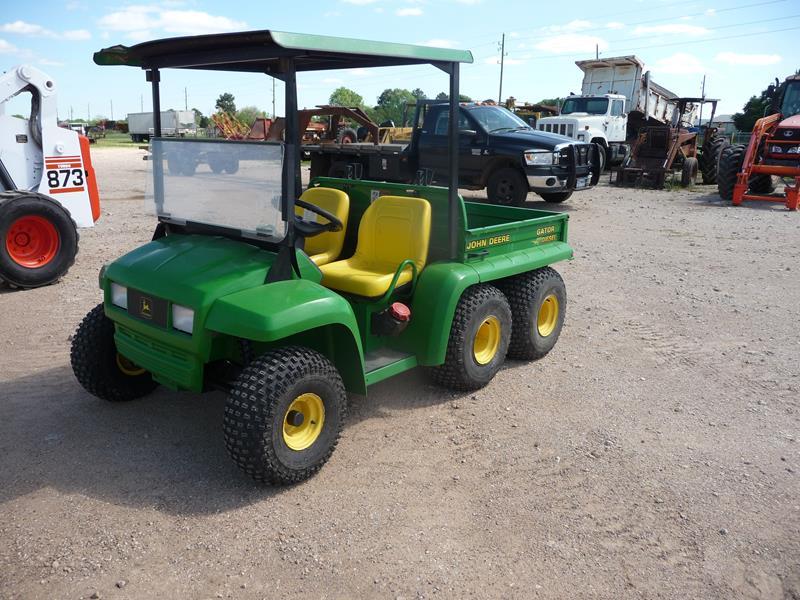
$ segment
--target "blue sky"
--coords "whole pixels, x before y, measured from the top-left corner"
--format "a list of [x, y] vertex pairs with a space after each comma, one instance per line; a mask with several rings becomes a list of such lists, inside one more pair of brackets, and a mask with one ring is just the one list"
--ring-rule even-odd
[[[59, 86], [59, 117], [112, 116], [117, 118], [149, 107], [149, 88], [140, 69], [95, 66], [91, 54], [102, 47], [183, 35], [266, 28], [470, 49], [476, 62], [463, 68], [461, 91], [477, 99], [497, 97], [500, 71], [498, 41], [506, 33], [506, 58], [503, 95], [531, 101], [580, 91], [581, 73], [573, 61], [593, 57], [597, 45], [602, 56], [635, 54], [645, 61], [655, 81], [681, 95], [699, 95], [703, 76], [707, 75], [707, 95], [723, 99], [718, 112], [737, 112], [751, 94], [764, 88], [774, 76], [783, 78], [800, 67], [796, 41], [800, 27], [800, 3], [796, 0], [641, 0], [614, 3], [578, 0], [563, 4], [512, 0], [335, 0], [206, 2], [199, 0], [124, 3], [81, 0], [9, 2], [0, 16], [0, 67], [4, 70], [21, 63], [33, 64], [51, 75]], [[299, 103], [301, 107], [325, 103], [331, 91], [342, 84], [355, 90], [371, 105], [385, 87], [422, 88], [430, 97], [447, 88], [446, 76], [432, 67], [399, 67], [383, 69], [300, 74]], [[233, 92], [238, 106], [253, 105], [272, 112], [272, 82], [267, 76], [165, 71], [162, 77], [162, 108], [183, 108], [185, 92], [190, 106], [209, 114], [219, 93]], [[278, 84], [277, 113], [282, 114], [281, 89]]]

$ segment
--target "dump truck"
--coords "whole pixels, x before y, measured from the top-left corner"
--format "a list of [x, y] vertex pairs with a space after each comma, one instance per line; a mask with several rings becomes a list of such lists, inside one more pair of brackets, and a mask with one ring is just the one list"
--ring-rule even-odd
[[[442, 151], [450, 175], [445, 187], [323, 177], [315, 178], [304, 192], [301, 187], [296, 72], [403, 65], [432, 65], [449, 73], [449, 98], [459, 98], [459, 65], [473, 61], [469, 51], [263, 30], [156, 40], [129, 47], [113, 46], [95, 53], [96, 64], [141, 67], [152, 85], [156, 114], [164, 69], [179, 68], [275, 75], [285, 81], [286, 141], [264, 141], [164, 138], [154, 124], [151, 201], [157, 220], [152, 240], [104, 266], [98, 279], [104, 300], [83, 319], [72, 340], [71, 365], [78, 382], [90, 393], [109, 402], [129, 401], [149, 394], [158, 386], [196, 392], [222, 388], [226, 393], [222, 434], [229, 454], [240, 469], [255, 480], [289, 485], [311, 477], [324, 466], [337, 444], [347, 413], [348, 393], [364, 395], [373, 384], [423, 366], [438, 385], [450, 390], [473, 390], [489, 385], [508, 357], [526, 362], [542, 358], [554, 347], [564, 324], [567, 295], [563, 279], [550, 265], [571, 258], [567, 214], [467, 202], [458, 193], [459, 140], [457, 100], [446, 105], [449, 120]], [[198, 144], [207, 152], [237, 153], [240, 167], [235, 174], [171, 174], [160, 157], [194, 151]]]
[[629, 154], [632, 143], [637, 137], [640, 128], [646, 125], [669, 124], [675, 107], [675, 94], [654, 82], [640, 59], [633, 55], [598, 59], [575, 61], [584, 74], [580, 95], [571, 95], [564, 100], [559, 116], [539, 119], [536, 126], [539, 130], [567, 136], [581, 142], [595, 142], [600, 148], [600, 154], [603, 164], [619, 164]]
[[[195, 113], [190, 110], [179, 111], [171, 109], [161, 112], [161, 131], [163, 136], [175, 136], [182, 137], [186, 135], [192, 135], [196, 134]], [[133, 142], [141, 142], [148, 141], [153, 134], [154, 128], [153, 112], [142, 112], [138, 113], [128, 113], [127, 117], [129, 133]]]

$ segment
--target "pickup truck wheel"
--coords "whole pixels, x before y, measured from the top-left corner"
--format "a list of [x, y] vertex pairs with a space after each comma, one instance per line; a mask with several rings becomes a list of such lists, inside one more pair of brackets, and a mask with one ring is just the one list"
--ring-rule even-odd
[[598, 142], [593, 141], [597, 148], [598, 153], [599, 165], [600, 165], [599, 170], [601, 174], [605, 171], [607, 160], [607, 150], [605, 146]]
[[279, 484], [292, 484], [307, 479], [317, 472], [330, 457], [338, 441], [346, 413], [346, 393], [341, 379], [335, 367], [322, 355], [310, 349], [299, 347], [287, 347], [265, 353], [248, 364], [235, 382], [226, 402], [223, 425], [225, 444], [230, 455], [239, 468], [255, 480]]
[[114, 340], [115, 325], [105, 314], [103, 305], [99, 304], [87, 314], [77, 329], [72, 342], [70, 356], [71, 364], [75, 377], [84, 389], [96, 397], [112, 402], [134, 400], [150, 393], [158, 386], [149, 373], [117, 352]]
[[571, 190], [566, 192], [538, 193], [543, 198], [545, 202], [552, 203], [561, 203], [565, 201], [570, 198], [573, 192]]
[[509, 167], [505, 167], [496, 171], [489, 177], [487, 186], [488, 198], [491, 203], [501, 205], [522, 206], [526, 199], [529, 189], [526, 179], [519, 170]]
[[509, 344], [512, 324], [512, 316], [507, 299], [499, 289], [490, 285], [478, 285], [470, 288], [463, 293], [455, 312], [444, 364], [431, 369], [432, 378], [438, 384], [446, 388], [465, 391], [478, 389], [488, 384], [503, 364]]
[[78, 250], [79, 235], [75, 223], [66, 209], [50, 198], [33, 192], [11, 191], [0, 193], [0, 278], [14, 288], [33, 288], [51, 284], [63, 276], [73, 264]]
[[737, 175], [741, 171], [743, 164], [746, 147], [740, 144], [727, 146], [721, 152], [717, 178], [718, 192], [722, 199], [728, 201], [732, 201], [734, 188], [737, 181]]
[[508, 358], [523, 360], [532, 360], [542, 358], [555, 346], [564, 323], [567, 299], [565, 286], [560, 274], [549, 266], [506, 279], [500, 286], [508, 299], [512, 314], [512, 326], [511, 339], [508, 351]]

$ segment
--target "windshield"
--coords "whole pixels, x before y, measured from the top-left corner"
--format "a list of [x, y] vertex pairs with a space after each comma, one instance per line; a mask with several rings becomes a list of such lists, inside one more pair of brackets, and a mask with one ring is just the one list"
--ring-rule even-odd
[[172, 139], [154, 138], [152, 142], [153, 156], [163, 156], [163, 200], [159, 202], [154, 191], [157, 187], [155, 161], [151, 161], [153, 174], [146, 195], [147, 204], [163, 220], [178, 223], [192, 222], [239, 230], [243, 236], [279, 241], [285, 236], [286, 226], [281, 213], [281, 206], [283, 145], [279, 143], [186, 139]]
[[607, 113], [609, 99], [603, 98], [569, 98], [565, 101], [560, 114], [585, 113], [599, 115], [603, 115]]
[[784, 118], [800, 114], [800, 79], [787, 84], [784, 95], [783, 101], [781, 107], [781, 113]]
[[523, 129], [530, 129], [531, 127], [521, 119], [505, 108], [497, 106], [481, 106], [469, 109], [469, 115], [474, 119], [489, 133], [505, 130]]

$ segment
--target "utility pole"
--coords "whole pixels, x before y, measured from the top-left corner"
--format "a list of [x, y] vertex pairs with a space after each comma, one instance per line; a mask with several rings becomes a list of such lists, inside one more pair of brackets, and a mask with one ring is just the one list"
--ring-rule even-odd
[[275, 98], [275, 89], [276, 82], [275, 84], [275, 79], [273, 76], [272, 81], [272, 117], [274, 121], [276, 119]]
[[73, 111], [73, 107], [74, 106], [70, 105], [70, 121], [72, 121], [74, 120]]
[[184, 90], [185, 102], [185, 110], [188, 110], [188, 91], [186, 86]]
[[91, 104], [87, 103], [87, 123], [91, 120], [90, 113], [90, 105]]
[[[706, 75], [704, 74], [701, 87], [701, 98], [705, 99], [705, 91]], [[702, 127], [702, 118], [703, 104], [702, 102], [700, 108], [698, 126]]]
[[504, 48], [505, 34], [503, 33], [499, 46], [500, 54], [500, 64], [501, 68], [500, 73], [499, 92], [498, 97], [498, 104], [502, 104], [502, 90], [503, 80], [504, 62], [504, 58], [506, 54]]
[[144, 112], [143, 109], [143, 94], [140, 94], [140, 112]]
[[113, 103], [113, 98], [111, 101], [110, 99], [110, 111], [111, 117], [110, 117], [113, 122], [114, 118]]

